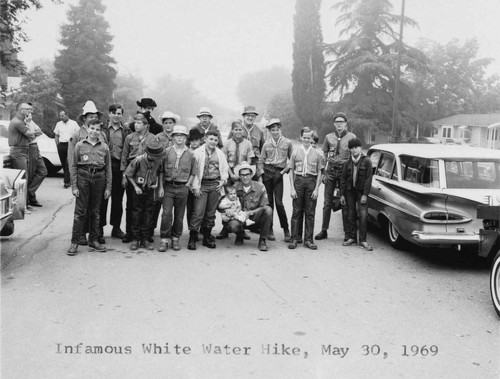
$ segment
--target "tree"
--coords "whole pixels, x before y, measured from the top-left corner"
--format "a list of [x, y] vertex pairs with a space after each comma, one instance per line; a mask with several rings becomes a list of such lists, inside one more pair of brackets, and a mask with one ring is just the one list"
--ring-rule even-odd
[[[291, 89], [275, 95], [270, 101], [268, 107], [269, 118], [279, 118], [283, 126], [283, 133], [289, 138], [293, 138], [298, 139], [301, 127], [303, 126], [296, 114]], [[310, 123], [305, 125], [310, 126]]]
[[[392, 111], [397, 63], [398, 33], [393, 29], [399, 24], [400, 16], [391, 14], [392, 5], [389, 0], [344, 0], [335, 4], [334, 8], [340, 10], [341, 14], [338, 18], [336, 24], [341, 27], [340, 36], [348, 35], [348, 38], [334, 42], [326, 47], [326, 54], [334, 59], [328, 62], [329, 71], [328, 75], [331, 91], [341, 98], [337, 105], [340, 109], [349, 113], [350, 123], [360, 135], [369, 128], [388, 132], [391, 127]], [[403, 79], [400, 86], [399, 117], [399, 127], [408, 130], [416, 124], [416, 108], [413, 102], [412, 90]], [[416, 48], [403, 44], [401, 54], [403, 75], [409, 71], [423, 72], [427, 71], [427, 61], [424, 54]], [[404, 17], [404, 25], [417, 26], [412, 19]]]
[[115, 87], [114, 80], [116, 76], [116, 70], [111, 66], [116, 62], [110, 55], [112, 48], [111, 42], [112, 38], [108, 31], [109, 24], [104, 17], [105, 6], [102, 4], [102, 0], [81, 0], [77, 6], [71, 6], [68, 12], [68, 24], [61, 26], [61, 43], [63, 47], [55, 60], [55, 74], [62, 85], [62, 95], [71, 115], [76, 118], [86, 100], [93, 100], [99, 108], [104, 108], [112, 102], [112, 92]]
[[48, 136], [53, 137], [53, 129], [58, 119], [58, 109], [56, 105], [61, 87], [57, 79], [46, 73], [41, 67], [36, 66], [22, 77], [20, 91], [15, 94], [13, 100], [13, 105], [22, 102], [31, 102], [33, 105], [33, 119]]
[[486, 69], [493, 60], [489, 58], [476, 59], [479, 48], [479, 42], [475, 39], [470, 39], [461, 44], [456, 38], [443, 45], [433, 41], [425, 40], [420, 41], [419, 46], [426, 54], [430, 62], [430, 73], [425, 75], [418, 73], [409, 77], [415, 90], [416, 100], [422, 110], [420, 119], [424, 121], [430, 121], [461, 113], [480, 113], [498, 110], [499, 100], [497, 96], [499, 89], [498, 77], [485, 78]]
[[237, 87], [237, 94], [242, 104], [247, 105], [252, 105], [256, 106], [257, 110], [260, 114], [265, 114], [268, 110], [268, 105], [271, 99], [277, 94], [281, 93], [290, 89], [292, 85], [290, 71], [283, 67], [275, 66], [270, 68], [249, 73], [247, 73], [241, 77]]
[[130, 74], [126, 75], [122, 75], [118, 74], [115, 80], [116, 86], [114, 93], [114, 102], [121, 104], [124, 108], [124, 112], [125, 116], [130, 116], [134, 115], [138, 107], [136, 103], [137, 100], [143, 97], [144, 83], [143, 79], [139, 77], [134, 76]]
[[293, 85], [292, 90], [296, 113], [299, 119], [305, 124], [317, 127], [318, 123], [318, 116], [321, 112], [322, 107], [325, 95], [325, 65], [323, 53], [323, 39], [319, 13], [321, 0], [296, 0], [296, 9], [294, 17], [293, 69], [292, 74]]

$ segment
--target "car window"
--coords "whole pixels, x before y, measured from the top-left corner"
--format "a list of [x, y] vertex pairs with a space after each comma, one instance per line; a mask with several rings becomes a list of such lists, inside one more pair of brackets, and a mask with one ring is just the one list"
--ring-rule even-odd
[[371, 160], [373, 173], [371, 174], [374, 174], [378, 166], [379, 161], [381, 154], [381, 152], [376, 150], [375, 151], [371, 151], [369, 152], [369, 156]]
[[440, 188], [439, 173], [439, 165], [437, 160], [433, 160], [420, 157], [408, 156], [400, 156], [401, 164], [402, 180], [409, 182], [418, 184], [427, 187]]
[[496, 161], [477, 161], [467, 160], [457, 161], [445, 161], [445, 172], [447, 188], [462, 188], [485, 189], [496, 189], [500, 188], [500, 162]]
[[385, 178], [391, 178], [393, 171], [395, 163], [395, 158], [393, 154], [387, 152], [383, 152], [379, 161], [379, 164], [377, 169], [376, 174]]

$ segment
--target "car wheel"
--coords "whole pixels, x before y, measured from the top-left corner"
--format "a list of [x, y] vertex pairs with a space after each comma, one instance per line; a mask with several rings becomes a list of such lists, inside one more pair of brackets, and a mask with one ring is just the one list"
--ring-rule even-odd
[[387, 233], [391, 246], [397, 249], [400, 249], [404, 247], [405, 241], [393, 223], [389, 220], [387, 220]]
[[493, 303], [496, 312], [500, 317], [500, 250], [495, 257], [493, 263], [490, 275], [490, 290]]
[[0, 239], [4, 240], [5, 239], [9, 239], [13, 236], [15, 228], [14, 221], [11, 217], [4, 225], [0, 232]]

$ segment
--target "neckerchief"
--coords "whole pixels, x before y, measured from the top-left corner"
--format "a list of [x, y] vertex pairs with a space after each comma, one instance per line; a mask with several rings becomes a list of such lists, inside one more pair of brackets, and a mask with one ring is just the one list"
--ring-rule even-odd
[[308, 157], [308, 153], [311, 151], [312, 147], [313, 146], [309, 146], [309, 147], [306, 151], [306, 147], [305, 149], [304, 145], [301, 145], [300, 147], [305, 153], [304, 159], [303, 166], [302, 176], [306, 176], [307, 174]]
[[341, 140], [347, 133], [347, 130], [345, 129], [339, 134], [335, 129], [335, 135], [336, 135], [338, 139], [336, 147], [335, 155], [338, 155], [340, 146]]
[[359, 163], [362, 156], [361, 152], [358, 157], [359, 158], [355, 158], [355, 157], [351, 155], [351, 158], [354, 164], [353, 165], [353, 187], [354, 187], [356, 183]]

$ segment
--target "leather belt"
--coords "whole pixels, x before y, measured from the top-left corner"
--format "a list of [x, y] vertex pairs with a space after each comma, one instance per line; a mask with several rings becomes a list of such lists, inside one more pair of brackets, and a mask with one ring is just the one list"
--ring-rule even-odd
[[95, 166], [91, 165], [81, 165], [77, 168], [90, 172], [91, 173], [101, 172], [105, 170], [105, 167], [101, 167], [99, 168]]

